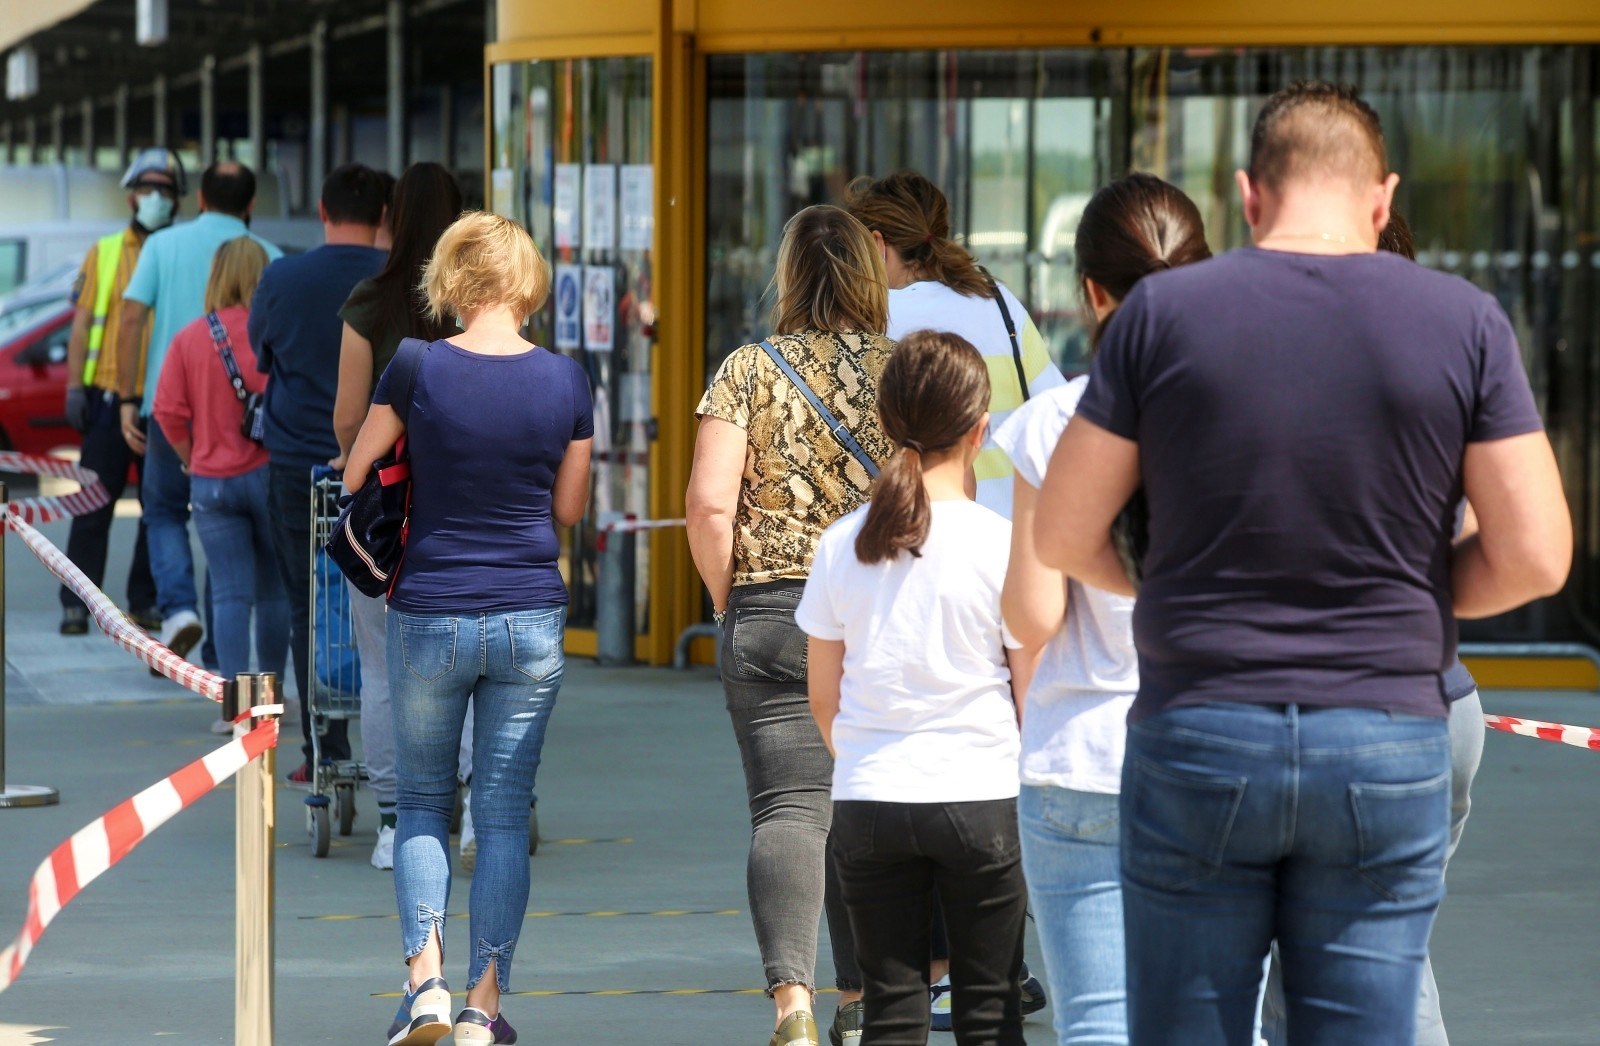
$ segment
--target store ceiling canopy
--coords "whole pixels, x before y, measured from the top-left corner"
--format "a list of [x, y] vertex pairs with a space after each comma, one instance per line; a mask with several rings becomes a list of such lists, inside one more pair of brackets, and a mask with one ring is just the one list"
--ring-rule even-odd
[[95, 0], [0, 0], [0, 50], [12, 47], [40, 30], [55, 25], [90, 6]]

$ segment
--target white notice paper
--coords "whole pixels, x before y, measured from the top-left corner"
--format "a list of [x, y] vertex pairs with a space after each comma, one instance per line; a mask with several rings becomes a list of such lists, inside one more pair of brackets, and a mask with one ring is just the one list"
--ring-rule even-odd
[[505, 217], [514, 218], [514, 170], [510, 168], [495, 168], [491, 173], [491, 207], [494, 212]]
[[622, 165], [620, 186], [621, 250], [649, 250], [652, 246], [653, 224], [653, 167], [648, 164]]
[[580, 348], [582, 344], [582, 266], [557, 264], [555, 268], [554, 289], [555, 310], [554, 347], [559, 350], [570, 350]]
[[591, 250], [610, 250], [616, 247], [616, 165], [593, 164], [584, 168], [583, 203], [583, 243]]
[[579, 184], [581, 165], [573, 164], [557, 164], [554, 171], [552, 208], [554, 220], [556, 247], [562, 249], [579, 247]]
[[615, 272], [611, 266], [599, 265], [584, 266], [583, 323], [583, 346], [590, 351], [611, 352], [614, 344], [615, 300]]

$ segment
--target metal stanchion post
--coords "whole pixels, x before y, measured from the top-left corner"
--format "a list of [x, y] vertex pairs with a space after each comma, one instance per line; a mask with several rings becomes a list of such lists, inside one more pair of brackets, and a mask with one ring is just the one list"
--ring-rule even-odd
[[59, 803], [59, 793], [54, 787], [8, 784], [6, 780], [5, 755], [6, 742], [5, 731], [5, 628], [4, 621], [6, 604], [5, 591], [5, 533], [8, 528], [6, 521], [9, 516], [9, 502], [6, 484], [0, 481], [0, 808], [45, 806]]
[[626, 529], [608, 529], [611, 524], [623, 522], [629, 517], [617, 514], [602, 517], [602, 528], [597, 537], [596, 621], [597, 641], [597, 658], [600, 664], [608, 666], [628, 665], [634, 663], [634, 598], [636, 533]]
[[[260, 757], [244, 767], [237, 776], [236, 797], [236, 951], [235, 1046], [272, 1046], [274, 1033], [275, 801], [274, 792], [275, 748], [268, 748]], [[279, 702], [277, 678], [272, 674], [238, 676], [235, 687], [238, 711]], [[242, 736], [269, 717], [247, 719], [235, 726], [235, 736]]]

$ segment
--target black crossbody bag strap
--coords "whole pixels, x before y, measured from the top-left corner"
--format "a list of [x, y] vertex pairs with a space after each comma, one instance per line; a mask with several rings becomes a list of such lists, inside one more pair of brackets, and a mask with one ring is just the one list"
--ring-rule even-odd
[[793, 366], [789, 363], [769, 340], [763, 340], [759, 345], [800, 392], [821, 418], [834, 437], [862, 466], [871, 479], [877, 479], [880, 469], [846, 427], [826, 406]]
[[1019, 339], [1014, 322], [1000, 287], [986, 269], [980, 269], [988, 280], [990, 289], [1001, 315], [1009, 337], [1023, 401], [1028, 401], [1031, 397]]

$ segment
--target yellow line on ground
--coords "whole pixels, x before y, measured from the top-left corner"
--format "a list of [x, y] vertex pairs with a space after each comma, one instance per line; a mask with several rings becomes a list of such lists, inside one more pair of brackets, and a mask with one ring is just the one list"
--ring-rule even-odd
[[[525, 911], [525, 918], [593, 917], [649, 917], [736, 916], [743, 913], [737, 909], [698, 910], [682, 909], [643, 911], [604, 910], [598, 911]], [[397, 913], [381, 914], [331, 914], [298, 916], [299, 921], [398, 920]], [[455, 919], [466, 917], [467, 913], [449, 913], [446, 918]], [[279, 844], [281, 846], [302, 844]]]

